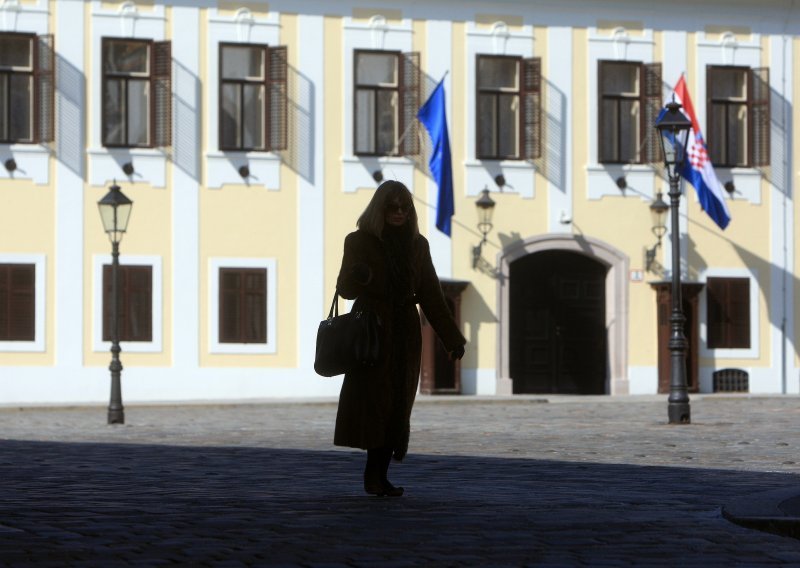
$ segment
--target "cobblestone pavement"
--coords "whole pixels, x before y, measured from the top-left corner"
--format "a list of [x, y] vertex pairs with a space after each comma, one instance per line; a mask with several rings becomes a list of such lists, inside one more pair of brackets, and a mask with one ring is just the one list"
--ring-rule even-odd
[[720, 512], [727, 502], [768, 491], [798, 488], [800, 397], [692, 397], [692, 425], [667, 426], [666, 397], [528, 397], [504, 399], [422, 397], [415, 408], [410, 456], [389, 471], [393, 482], [406, 488], [403, 498], [367, 497], [360, 489], [364, 452], [331, 447], [336, 405], [332, 401], [203, 406], [127, 406], [125, 426], [106, 426], [104, 407], [0, 409], [0, 564], [11, 566], [159, 566], [164, 565], [261, 566], [739, 566], [800, 565], [800, 540], [741, 527], [726, 520]]

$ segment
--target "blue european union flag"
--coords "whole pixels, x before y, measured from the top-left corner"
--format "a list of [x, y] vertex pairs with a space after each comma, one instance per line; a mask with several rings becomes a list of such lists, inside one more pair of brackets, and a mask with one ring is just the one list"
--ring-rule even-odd
[[439, 188], [437, 210], [436, 227], [446, 235], [451, 236], [451, 218], [454, 213], [454, 202], [452, 176], [451, 154], [447, 126], [444, 88], [442, 79], [423, 106], [419, 110], [417, 116], [421, 122], [426, 128], [431, 138], [433, 148], [429, 163], [431, 173]]

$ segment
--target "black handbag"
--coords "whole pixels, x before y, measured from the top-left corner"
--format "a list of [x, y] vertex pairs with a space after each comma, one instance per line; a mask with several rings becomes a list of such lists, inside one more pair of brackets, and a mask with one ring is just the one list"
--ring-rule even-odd
[[338, 315], [338, 290], [335, 294], [327, 319], [320, 322], [317, 335], [314, 369], [317, 374], [326, 377], [330, 377], [358, 370], [361, 368], [374, 366], [380, 359], [381, 325], [379, 319], [373, 311], [366, 309], [354, 309], [350, 313]]

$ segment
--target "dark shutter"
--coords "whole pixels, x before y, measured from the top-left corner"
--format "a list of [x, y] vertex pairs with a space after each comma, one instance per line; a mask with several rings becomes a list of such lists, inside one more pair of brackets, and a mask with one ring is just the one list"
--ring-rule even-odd
[[268, 59], [269, 63], [268, 76], [268, 96], [269, 100], [268, 119], [269, 150], [274, 151], [287, 149], [288, 111], [288, 86], [287, 81], [288, 73], [287, 46], [268, 47]]
[[750, 145], [750, 165], [754, 167], [761, 166], [768, 166], [770, 162], [770, 101], [769, 68], [764, 68], [750, 69], [750, 90], [748, 94], [749, 116], [750, 122], [749, 126], [751, 134]]
[[598, 111], [597, 130], [597, 138], [598, 160], [599, 163], [611, 162], [615, 160], [615, 149], [611, 143], [611, 135], [614, 133], [608, 124], [613, 118], [608, 116], [603, 95], [603, 86], [605, 82], [606, 64], [611, 62], [601, 60], [598, 61], [597, 88]]
[[265, 269], [219, 268], [219, 326], [218, 335], [220, 343], [267, 343], [266, 317], [266, 301], [267, 297]]
[[153, 145], [157, 147], [166, 147], [172, 145], [172, 68], [171, 41], [163, 41], [153, 43], [153, 74], [152, 78], [154, 114], [154, 136]]
[[35, 70], [35, 84], [34, 133], [35, 141], [39, 143], [48, 143], [54, 141], [55, 109], [55, 63], [53, 34], [38, 36], [36, 43]]
[[641, 131], [642, 149], [640, 162], [650, 164], [662, 162], [659, 135], [655, 124], [663, 105], [662, 86], [662, 63], [654, 63], [642, 65], [643, 80], [642, 99], [641, 108], [643, 109], [642, 116], [642, 127]]
[[420, 154], [419, 130], [420, 124], [416, 116], [421, 105], [421, 83], [420, 56], [418, 52], [403, 53], [400, 62], [400, 106], [401, 110], [399, 136], [403, 137], [397, 152], [404, 156]]
[[0, 268], [0, 340], [9, 341], [33, 341], [35, 337], [35, 264], [2, 264]]
[[521, 138], [520, 145], [522, 149], [522, 158], [530, 160], [541, 158], [542, 152], [542, 126], [541, 113], [542, 99], [541, 76], [541, 58], [529, 58], [520, 60], [521, 74], [521, 83], [520, 97], [521, 107], [520, 118], [521, 122], [520, 129]]
[[707, 325], [708, 333], [707, 340], [709, 348], [750, 348], [750, 313], [749, 288], [750, 282], [748, 278], [709, 278], [707, 282]]
[[[135, 341], [148, 342], [152, 341], [152, 266], [130, 266], [120, 265], [118, 277], [119, 285], [119, 316], [120, 341]], [[103, 340], [109, 342], [112, 338], [112, 282], [111, 265], [103, 265]]]

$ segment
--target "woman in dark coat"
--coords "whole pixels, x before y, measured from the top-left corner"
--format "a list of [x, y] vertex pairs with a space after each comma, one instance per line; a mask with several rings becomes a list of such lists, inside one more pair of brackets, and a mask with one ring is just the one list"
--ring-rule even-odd
[[381, 360], [376, 366], [346, 374], [340, 396], [334, 439], [336, 445], [366, 449], [368, 453], [364, 476], [364, 489], [369, 494], [401, 496], [404, 488], [393, 486], [386, 476], [392, 456], [400, 462], [406, 454], [409, 440], [410, 417], [419, 381], [421, 346], [420, 320], [416, 304], [420, 305], [453, 360], [462, 358], [466, 341], [455, 322], [446, 303], [431, 259], [428, 241], [419, 234], [417, 217], [410, 191], [399, 181], [385, 181], [378, 189], [357, 223], [358, 230], [345, 237], [343, 260], [337, 282], [338, 293], [346, 299], [355, 299], [354, 310], [365, 306], [375, 312], [382, 322]]

